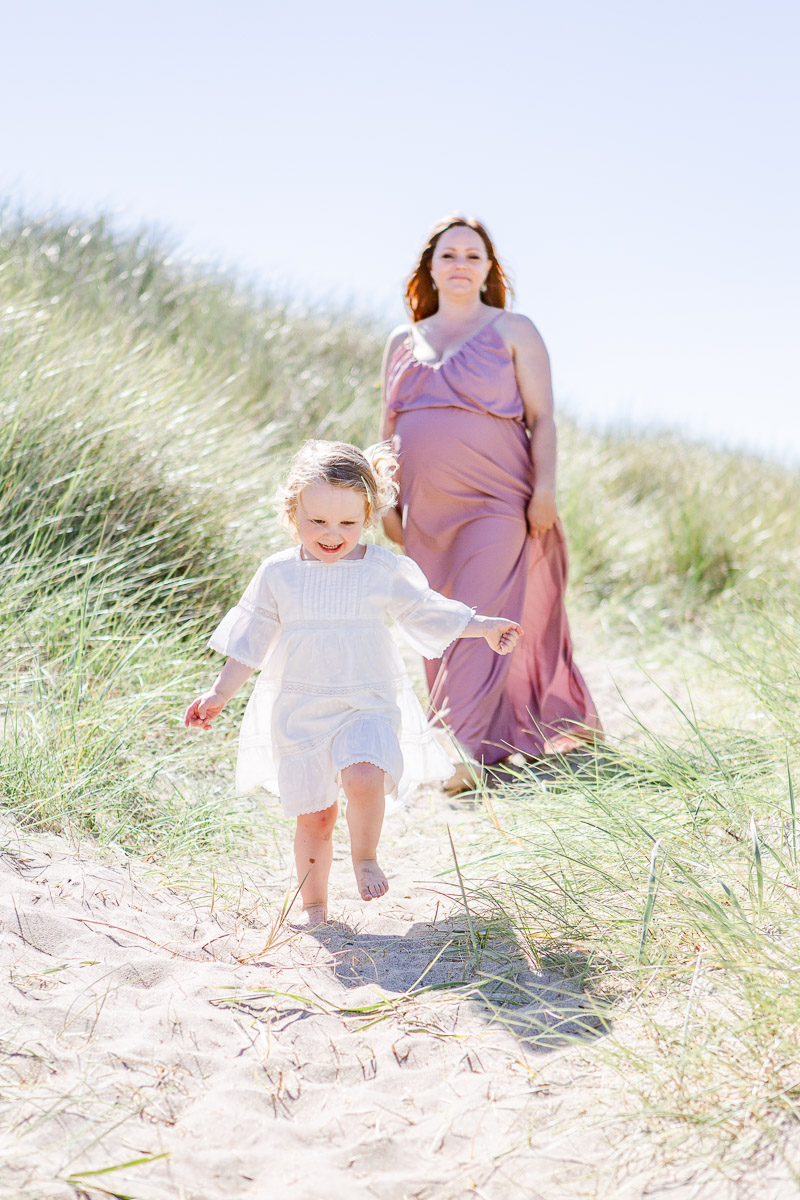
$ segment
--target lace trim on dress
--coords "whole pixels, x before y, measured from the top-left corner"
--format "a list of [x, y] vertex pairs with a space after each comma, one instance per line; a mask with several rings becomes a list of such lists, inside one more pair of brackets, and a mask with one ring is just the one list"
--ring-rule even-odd
[[270, 693], [276, 696], [285, 692], [316, 696], [331, 696], [348, 695], [368, 691], [386, 696], [391, 692], [393, 697], [389, 702], [395, 704], [395, 697], [405, 692], [415, 696], [413, 685], [405, 674], [395, 673], [389, 676], [383, 676], [377, 681], [362, 681], [351, 685], [337, 684], [329, 685], [279, 679], [269, 679], [262, 674], [255, 685], [261, 693]]
[[442, 654], [457, 640], [461, 637], [465, 629], [472, 619], [476, 616], [477, 610], [475, 607], [469, 607], [469, 612], [459, 629], [443, 649]]
[[283, 631], [298, 629], [303, 631], [315, 629], [319, 629], [329, 633], [332, 626], [347, 626], [349, 634], [355, 625], [370, 629], [383, 628], [385, 622], [380, 620], [361, 617], [324, 617], [326, 618], [302, 619], [295, 619], [283, 622], [281, 626]]
[[307, 806], [296, 808], [293, 807], [291, 814], [292, 818], [302, 815], [310, 815], [319, 812], [325, 811], [333, 805], [329, 804], [321, 804], [318, 803], [311, 807]]
[[243, 609], [247, 612], [267, 618], [277, 622], [279, 619], [279, 615], [276, 609], [269, 609], [256, 605], [243, 596], [238, 602], [237, 607]]
[[233, 654], [226, 653], [226, 657], [232, 659], [237, 662], [241, 665], [246, 667], [251, 670], [257, 670], [261, 667], [259, 663], [258, 666], [253, 666], [253, 664], [247, 662]]
[[238, 655], [230, 653], [224, 640], [218, 639], [213, 635], [207, 644], [208, 648], [233, 659], [253, 671], [261, 670], [262, 662], [260, 658], [256, 661], [249, 661], [243, 657], [240, 650]]
[[344, 763], [339, 769], [338, 774], [352, 766], [362, 763], [366, 763], [374, 766], [390, 778], [397, 785], [391, 772], [384, 763], [377, 762], [374, 757], [369, 757], [368, 755], [362, 754], [348, 762]]
[[[441, 657], [448, 648], [457, 640], [461, 637], [465, 629], [477, 612], [477, 608], [468, 606], [468, 614], [463, 620], [457, 630], [450, 639], [435, 656], [437, 658]], [[433, 590], [431, 589], [419, 600], [414, 602], [402, 615], [394, 618], [400, 623], [409, 619], [416, 609], [424, 603], [428, 594]], [[423, 657], [430, 658], [431, 656], [424, 654]]]

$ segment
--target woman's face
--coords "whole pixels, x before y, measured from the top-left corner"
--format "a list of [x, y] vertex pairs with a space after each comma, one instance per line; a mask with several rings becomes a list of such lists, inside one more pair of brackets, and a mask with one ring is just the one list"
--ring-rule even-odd
[[430, 271], [438, 292], [457, 298], [465, 298], [479, 293], [488, 275], [491, 265], [482, 239], [476, 231], [466, 226], [455, 226], [441, 234], [434, 248]]

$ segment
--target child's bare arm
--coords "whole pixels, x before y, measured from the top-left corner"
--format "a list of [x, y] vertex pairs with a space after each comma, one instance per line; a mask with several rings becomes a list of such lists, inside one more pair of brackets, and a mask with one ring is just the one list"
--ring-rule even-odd
[[225, 663], [211, 690], [194, 699], [187, 709], [185, 716], [185, 726], [209, 730], [213, 719], [220, 713], [226, 704], [253, 673], [253, 669], [229, 657]]
[[491, 617], [475, 615], [462, 632], [461, 637], [472, 638], [483, 637], [494, 651], [500, 654], [508, 654], [513, 650], [523, 633], [521, 626], [517, 623], [501, 617]]

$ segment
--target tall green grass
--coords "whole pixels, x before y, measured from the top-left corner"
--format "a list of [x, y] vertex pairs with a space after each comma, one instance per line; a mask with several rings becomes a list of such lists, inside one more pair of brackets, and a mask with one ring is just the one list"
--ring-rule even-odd
[[569, 537], [572, 575], [579, 588], [608, 609], [627, 607], [649, 623], [680, 621], [731, 600], [757, 603], [772, 596], [776, 588], [796, 588], [800, 582], [800, 548], [798, 544], [796, 512], [800, 511], [800, 474], [758, 460], [684, 442], [669, 435], [622, 437], [589, 435], [566, 423], [561, 436], [562, 509]]
[[[28, 219], [6, 213], [0, 235], [5, 293], [24, 310], [28, 299], [36, 297], [41, 332], [64, 313], [66, 323], [92, 330], [94, 351], [115, 361], [120, 337], [138, 355], [156, 354], [163, 365], [160, 390], [178, 389], [173, 410], [186, 405], [195, 418], [216, 401], [218, 432], [231, 437], [230, 416], [248, 417], [250, 438], [255, 437], [265, 449], [290, 448], [305, 436], [373, 438], [381, 344], [379, 332], [364, 319], [340, 312], [298, 312], [290, 303], [270, 298], [234, 279], [187, 262], [168, 252], [158, 237], [147, 233], [126, 239], [115, 236], [104, 218], [90, 222]], [[129, 379], [135, 385], [142, 383], [135, 363]], [[22, 324], [31, 335], [30, 321], [22, 314]]]

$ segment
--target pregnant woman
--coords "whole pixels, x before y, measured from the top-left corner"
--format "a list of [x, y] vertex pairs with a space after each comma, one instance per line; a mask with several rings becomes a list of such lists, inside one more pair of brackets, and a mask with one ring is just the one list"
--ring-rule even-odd
[[456, 217], [434, 228], [407, 286], [406, 297], [412, 323], [392, 332], [385, 349], [383, 373], [384, 402], [383, 437], [394, 439], [401, 463], [399, 505], [384, 519], [386, 534], [419, 564], [435, 590], [488, 612], [500, 612], [523, 625], [524, 635], [512, 656], [497, 658], [485, 644], [455, 642], [440, 660], [426, 663], [432, 721], [449, 729], [473, 765], [461, 764], [450, 790], [473, 786], [476, 765], [495, 765], [517, 750], [530, 757], [569, 752], [602, 731], [592, 699], [575, 664], [564, 603], [568, 564], [564, 536], [556, 507], [556, 440], [549, 362], [544, 343], [529, 318], [505, 310], [510, 291], [487, 230], [476, 220]]

